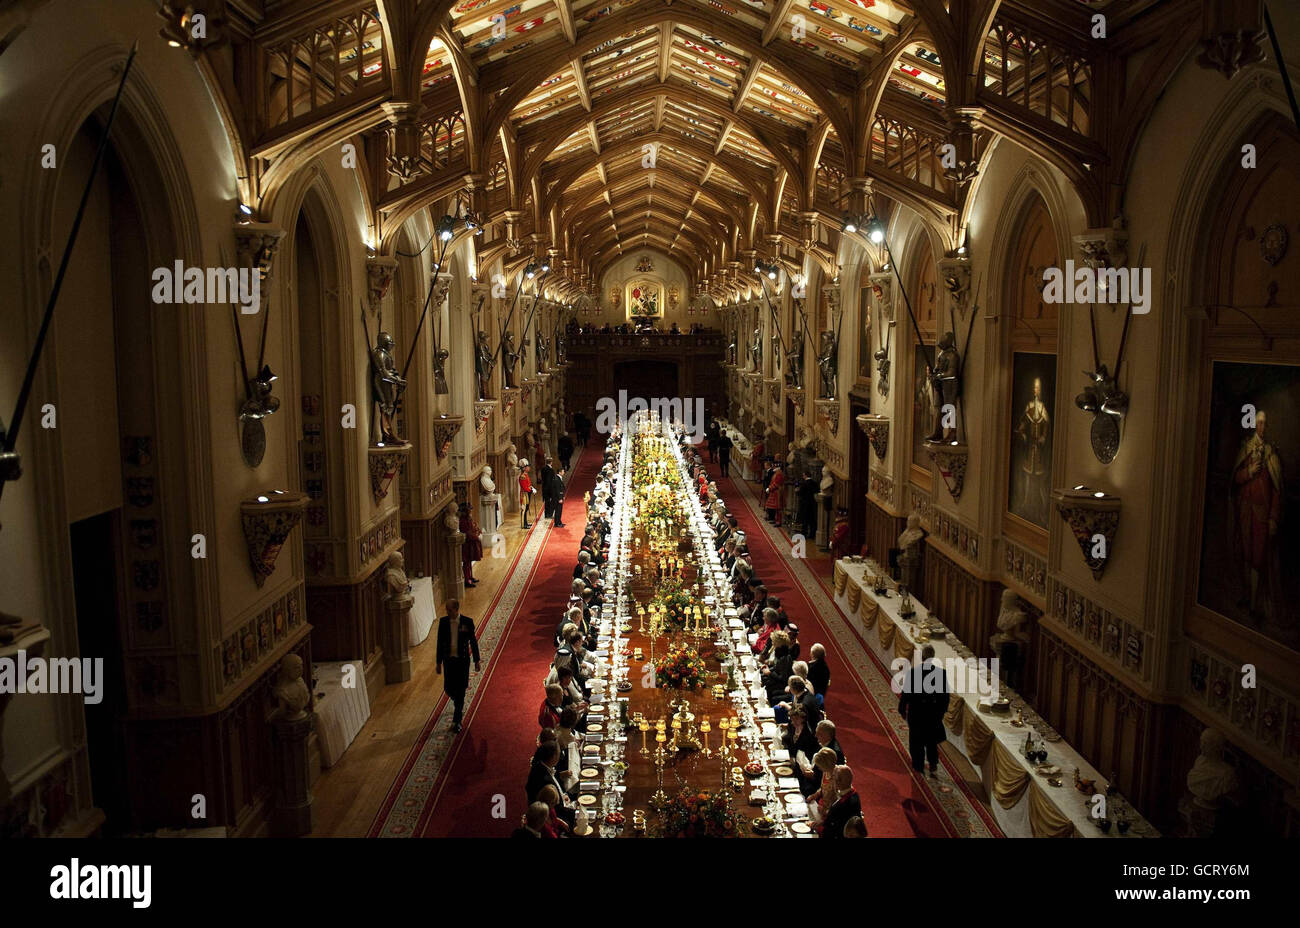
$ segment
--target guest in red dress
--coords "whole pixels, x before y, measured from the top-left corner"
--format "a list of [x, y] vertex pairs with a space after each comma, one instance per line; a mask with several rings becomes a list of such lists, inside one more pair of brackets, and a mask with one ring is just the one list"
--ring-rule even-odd
[[464, 580], [467, 587], [475, 587], [478, 582], [473, 575], [473, 564], [483, 558], [483, 550], [481, 538], [481, 529], [471, 515], [466, 504], [460, 504], [459, 531], [465, 535], [465, 540], [462, 546], [462, 560]]

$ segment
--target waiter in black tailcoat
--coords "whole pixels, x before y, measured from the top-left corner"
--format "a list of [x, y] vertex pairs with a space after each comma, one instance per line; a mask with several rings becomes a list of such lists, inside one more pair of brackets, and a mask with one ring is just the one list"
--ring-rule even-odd
[[475, 672], [480, 671], [480, 656], [473, 618], [459, 614], [460, 604], [458, 599], [452, 598], [445, 602], [447, 613], [439, 618], [437, 633], [436, 656], [437, 671], [443, 676], [444, 690], [454, 705], [453, 730], [458, 733], [462, 730], [462, 723], [465, 696], [468, 688], [471, 655]]

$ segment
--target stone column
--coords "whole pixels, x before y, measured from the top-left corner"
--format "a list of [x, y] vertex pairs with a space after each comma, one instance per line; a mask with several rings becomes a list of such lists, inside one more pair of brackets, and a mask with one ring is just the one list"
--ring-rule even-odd
[[275, 778], [272, 829], [275, 837], [296, 837], [308, 834], [315, 828], [313, 798], [310, 786], [308, 739], [313, 727], [314, 717], [306, 712], [297, 718], [279, 711], [272, 720], [272, 753]]
[[825, 478], [830, 475], [823, 470], [823, 486], [817, 495], [818, 507], [818, 523], [816, 541], [818, 548], [823, 551], [829, 550], [830, 544], [831, 524], [833, 520], [834, 506], [834, 487], [833, 482], [826, 486]]
[[404, 593], [391, 595], [384, 603], [383, 648], [385, 667], [385, 683], [400, 683], [409, 680], [412, 675], [410, 652], [410, 612], [414, 602], [414, 598], [409, 591]]

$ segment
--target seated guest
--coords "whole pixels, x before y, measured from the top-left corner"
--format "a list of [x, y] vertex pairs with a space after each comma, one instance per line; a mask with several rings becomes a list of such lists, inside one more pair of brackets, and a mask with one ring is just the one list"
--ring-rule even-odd
[[864, 822], [861, 816], [854, 816], [849, 819], [844, 826], [843, 837], [848, 838], [865, 838], [869, 836]]
[[762, 675], [764, 687], [769, 699], [769, 704], [774, 706], [789, 699], [786, 691], [792, 669], [792, 662], [789, 658], [788, 639], [783, 632], [776, 631], [772, 649], [773, 660]]
[[578, 787], [578, 774], [581, 769], [581, 736], [574, 730], [578, 720], [578, 712], [570, 705], [562, 709], [559, 716], [559, 724], [555, 731], [557, 742], [561, 752], [560, 759], [556, 766], [557, 779], [569, 795], [576, 795]]
[[553, 785], [545, 785], [539, 793], [539, 802], [545, 804], [548, 810], [548, 818], [543, 828], [542, 838], [555, 838], [571, 835], [571, 828], [561, 819], [556, 811], [561, 802], [561, 798]]
[[816, 778], [818, 786], [806, 798], [814, 821], [818, 823], [824, 819], [826, 813], [837, 797], [833, 774], [838, 763], [835, 752], [828, 748], [820, 748], [813, 757], [813, 774]]
[[821, 721], [821, 711], [816, 701], [816, 697], [808, 686], [806, 680], [801, 677], [791, 675], [788, 682], [788, 688], [792, 705], [800, 705], [804, 707], [810, 725], [816, 726]]
[[838, 796], [834, 803], [829, 806], [821, 829], [821, 838], [844, 838], [844, 825], [853, 817], [861, 817], [861, 805], [860, 798], [853, 786], [853, 772], [848, 766], [840, 765], [835, 768], [833, 776]]
[[591, 561], [591, 552], [584, 550], [580, 550], [578, 556], [578, 560], [573, 572], [573, 577], [577, 579], [582, 577]]
[[764, 611], [770, 605], [766, 586], [760, 583], [754, 589], [754, 600], [748, 611], [748, 615], [744, 617], [746, 624], [752, 627], [757, 627], [761, 625], [764, 619]]
[[[796, 624], [788, 623], [784, 628], [790, 638], [791, 642], [790, 647], [792, 660], [798, 660], [800, 653], [800, 645], [798, 641], [798, 636], [799, 630]], [[778, 614], [778, 626], [780, 626], [779, 612]]]
[[824, 646], [820, 643], [815, 643], [811, 647], [809, 655], [808, 672], [805, 676], [815, 693], [825, 698], [830, 678], [830, 672], [825, 659], [826, 655]]
[[551, 809], [541, 801], [530, 803], [524, 816], [521, 827], [515, 829], [511, 836], [513, 838], [542, 838], [551, 814]]
[[577, 813], [572, 807], [555, 775], [555, 766], [559, 760], [561, 753], [557, 742], [548, 742], [538, 746], [534, 753], [526, 786], [526, 799], [530, 803], [539, 801], [539, 795], [543, 787], [550, 785], [554, 786], [561, 799], [556, 811], [564, 821], [572, 826]]
[[583, 693], [574, 680], [571, 668], [567, 664], [557, 668], [557, 678], [555, 682], [561, 687], [564, 694], [562, 703], [562, 707], [572, 707], [578, 714], [580, 718], [585, 714], [589, 704], [583, 697]]
[[789, 619], [787, 614], [782, 605], [780, 597], [775, 596], [769, 596], [769, 606], [778, 610], [778, 626], [785, 630], [789, 625]]
[[538, 720], [540, 728], [558, 728], [560, 720], [560, 714], [563, 702], [564, 691], [558, 683], [556, 684], [548, 684], [545, 689], [546, 694], [539, 710]]
[[[810, 760], [807, 765], [801, 765], [796, 772], [801, 790], [807, 798], [821, 789], [824, 775], [831, 772], [835, 765], [845, 763], [845, 757], [836, 738], [834, 722], [824, 719], [815, 725], [814, 734], [818, 747], [816, 752], [808, 754]], [[824, 768], [817, 765], [816, 759], [822, 756], [822, 751], [829, 752], [825, 755], [830, 761]]]
[[[772, 635], [780, 630], [777, 626], [777, 614], [775, 609], [768, 609], [762, 614], [763, 626], [752, 646], [753, 652], [759, 660], [767, 660]], [[782, 633], [788, 653], [789, 643], [789, 636]]]
[[818, 750], [816, 738], [812, 729], [808, 726], [806, 715], [801, 706], [796, 705], [791, 707], [785, 733], [782, 737], [782, 744], [789, 752], [792, 761], [797, 761], [797, 756], [802, 753], [809, 763]]

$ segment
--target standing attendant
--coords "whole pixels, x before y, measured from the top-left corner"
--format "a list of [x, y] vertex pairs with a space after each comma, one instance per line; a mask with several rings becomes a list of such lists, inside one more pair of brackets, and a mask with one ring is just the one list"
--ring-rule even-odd
[[460, 518], [459, 529], [461, 533], [465, 535], [465, 541], [462, 546], [462, 559], [464, 579], [466, 586], [475, 587], [478, 581], [473, 577], [473, 564], [483, 558], [483, 550], [481, 538], [481, 529], [471, 515], [467, 504], [461, 503], [460, 508]]
[[454, 705], [453, 730], [458, 733], [462, 730], [464, 702], [469, 680], [471, 654], [475, 672], [480, 670], [480, 658], [474, 622], [472, 618], [460, 614], [460, 601], [452, 597], [445, 602], [447, 612], [439, 620], [437, 635], [436, 664], [437, 670], [443, 677], [444, 690]]
[[720, 431], [716, 440], [717, 456], [721, 475], [725, 477], [729, 477], [729, 473], [731, 450], [734, 444], [726, 432]]
[[573, 440], [567, 432], [560, 434], [557, 445], [557, 452], [561, 464], [562, 470], [567, 471], [570, 466], [570, 461], [574, 448], [574, 444]]
[[566, 527], [562, 517], [563, 500], [565, 493], [564, 469], [558, 471], [552, 470], [550, 480], [550, 486], [551, 506], [553, 518], [553, 527], [558, 528]]
[[807, 540], [816, 537], [817, 525], [817, 502], [818, 484], [809, 473], [805, 473], [798, 486], [797, 492], [798, 506], [798, 516], [802, 533]]
[[780, 526], [783, 507], [782, 496], [785, 480], [783, 470], [779, 464], [774, 464], [771, 478], [767, 483], [765, 503], [766, 517], [768, 521]]
[[922, 663], [903, 679], [899, 710], [909, 726], [909, 749], [914, 770], [922, 773], [927, 759], [931, 778], [937, 775], [938, 744], [946, 740], [943, 718], [950, 704], [946, 673], [942, 667], [934, 662], [935, 650], [932, 645], [925, 645], [922, 651]]
[[520, 471], [519, 481], [522, 519], [522, 528], [528, 528], [530, 524], [528, 520], [532, 497], [536, 493], [536, 489], [532, 486], [529, 470], [529, 463], [527, 459], [521, 459], [519, 463]]
[[542, 463], [538, 474], [544, 507], [543, 518], [554, 518], [554, 507], [553, 490], [555, 473], [549, 458], [544, 455], [538, 458]]

